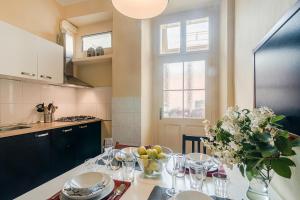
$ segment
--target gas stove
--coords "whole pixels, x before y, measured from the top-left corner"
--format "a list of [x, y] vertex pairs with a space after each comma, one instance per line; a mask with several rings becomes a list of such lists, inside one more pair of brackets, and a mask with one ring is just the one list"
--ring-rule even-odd
[[93, 116], [89, 116], [79, 115], [81, 116], [76, 116], [62, 117], [57, 119], [56, 121], [59, 122], [74, 122], [85, 121], [90, 120], [97, 119], [97, 118]]

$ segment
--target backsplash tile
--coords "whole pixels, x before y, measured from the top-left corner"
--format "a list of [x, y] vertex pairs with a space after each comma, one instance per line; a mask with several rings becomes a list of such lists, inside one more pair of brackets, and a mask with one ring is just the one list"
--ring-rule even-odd
[[43, 84], [12, 80], [0, 79], [0, 126], [18, 123], [32, 123], [43, 120], [43, 114], [36, 112], [35, 107], [38, 103], [44, 103], [46, 104], [53, 103], [59, 107], [55, 114], [55, 119], [63, 116], [80, 115], [92, 115], [107, 120], [111, 120], [111, 103], [112, 96], [111, 87], [101, 87], [97, 88], [83, 89], [64, 87]]

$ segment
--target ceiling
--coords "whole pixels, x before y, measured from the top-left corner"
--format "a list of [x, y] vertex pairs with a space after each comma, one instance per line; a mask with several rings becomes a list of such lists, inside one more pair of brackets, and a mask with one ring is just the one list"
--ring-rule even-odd
[[101, 22], [111, 20], [113, 16], [112, 17], [112, 12], [98, 12], [100, 13], [95, 13], [87, 15], [75, 17], [69, 18], [67, 20], [77, 27], [84, 26]]
[[56, 0], [57, 2], [64, 6], [73, 4], [85, 1], [89, 1], [87, 0]]
[[213, 5], [217, 5], [222, 0], [169, 0], [169, 4], [166, 10], [165, 10], [163, 14], [168, 14], [172, 13], [181, 12], [194, 9], [205, 7]]

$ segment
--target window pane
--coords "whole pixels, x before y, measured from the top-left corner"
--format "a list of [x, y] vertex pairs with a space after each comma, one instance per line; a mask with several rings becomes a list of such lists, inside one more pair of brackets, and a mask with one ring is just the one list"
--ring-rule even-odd
[[66, 48], [66, 57], [69, 58], [73, 56], [74, 47], [74, 43], [73, 36], [67, 33], [65, 37], [67, 38], [65, 38]]
[[184, 118], [190, 118], [201, 119], [205, 118], [205, 90], [193, 90], [191, 91], [184, 91]]
[[111, 32], [107, 32], [109, 33], [101, 33], [93, 35], [85, 36], [82, 37], [83, 45], [83, 51], [87, 51], [90, 47], [95, 48], [99, 47], [106, 48], [111, 48], [112, 46], [112, 37]]
[[208, 50], [209, 48], [209, 18], [207, 17], [205, 18], [198, 19], [192, 20], [188, 20], [186, 23], [186, 48], [187, 48], [186, 51], [188, 52], [193, 51]]
[[183, 88], [183, 63], [166, 63], [168, 64], [164, 64], [164, 76], [163, 78], [164, 90], [182, 90]]
[[160, 48], [160, 52], [161, 54], [178, 53], [180, 52], [180, 24], [179, 22], [177, 23], [165, 24], [160, 26], [160, 43], [161, 41]]
[[185, 62], [184, 65], [184, 89], [205, 89], [205, 61], [194, 61], [190, 62]]
[[163, 118], [183, 118], [183, 92], [181, 91], [164, 91], [164, 99], [163, 114]]

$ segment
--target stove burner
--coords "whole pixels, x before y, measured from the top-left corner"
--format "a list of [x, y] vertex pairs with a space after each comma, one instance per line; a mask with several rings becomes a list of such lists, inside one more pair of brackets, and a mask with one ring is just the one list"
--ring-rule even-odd
[[83, 121], [95, 119], [97, 118], [93, 116], [89, 116], [79, 115], [81, 116], [76, 116], [62, 117], [57, 119], [56, 121], [61, 122], [72, 122]]

